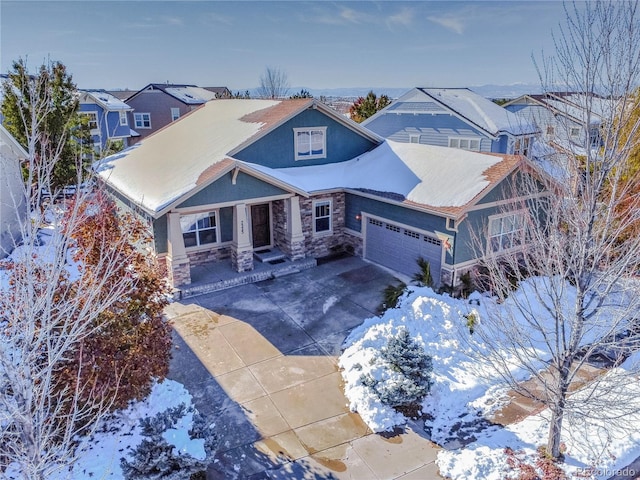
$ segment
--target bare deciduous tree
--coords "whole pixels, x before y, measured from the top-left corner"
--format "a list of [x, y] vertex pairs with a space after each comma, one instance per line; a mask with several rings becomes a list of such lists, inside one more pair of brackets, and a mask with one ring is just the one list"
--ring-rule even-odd
[[270, 99], [281, 99], [286, 97], [289, 93], [290, 87], [287, 75], [284, 71], [279, 68], [268, 66], [260, 78], [260, 85], [258, 93], [261, 98]]
[[[636, 236], [618, 242], [625, 229], [640, 222], [638, 179], [626, 174], [628, 154], [637, 144], [640, 137], [640, 120], [632, 115], [633, 95], [640, 75], [640, 28], [636, 2], [606, 2], [566, 5], [566, 21], [555, 37], [556, 56], [545, 60], [540, 70], [544, 73], [547, 91], [570, 90], [581, 92], [570, 99], [578, 105], [569, 107], [586, 134], [577, 142], [567, 143], [568, 134], [560, 135], [556, 143], [561, 152], [546, 171], [540, 177], [549, 194], [539, 197], [540, 183], [523, 181], [519, 186], [519, 200], [508, 206], [510, 210], [530, 211], [522, 220], [507, 216], [507, 228], [486, 239], [482, 249], [502, 251], [486, 254], [483, 264], [488, 283], [496, 294], [503, 297], [505, 308], [483, 320], [476, 332], [489, 348], [483, 360], [500, 373], [516, 391], [543, 404], [550, 412], [547, 452], [555, 458], [561, 457], [561, 437], [564, 419], [601, 424], [604, 436], [613, 424], [623, 425], [625, 416], [637, 408], [637, 403], [628, 398], [628, 382], [637, 382], [638, 367], [625, 364], [625, 369], [612, 369], [591, 381], [584, 381], [585, 364], [606, 352], [616, 366], [624, 361], [629, 352], [640, 347], [640, 282], [634, 277], [640, 260], [640, 238]], [[529, 373], [534, 382], [523, 383], [511, 373], [516, 367]], [[520, 295], [511, 295], [514, 283], [521, 284]], [[514, 249], [514, 240], [519, 234], [524, 245]]]
[[[68, 131], [55, 140], [59, 144], [50, 144], [52, 138], [43, 133], [43, 126], [52, 110], [51, 89], [33, 81], [28, 87], [30, 96], [19, 96], [29, 159], [23, 193], [14, 203], [17, 207], [25, 199], [32, 208], [30, 216], [19, 216], [20, 245], [16, 245], [12, 261], [0, 264], [0, 406], [0, 473], [11, 467], [11, 474], [30, 480], [44, 480], [55, 472], [66, 472], [74, 460], [77, 435], [89, 433], [110, 407], [114, 398], [98, 385], [64, 380], [58, 369], [76, 356], [83, 341], [101, 327], [97, 321], [100, 314], [133, 292], [138, 274], [131, 268], [132, 250], [126, 231], [115, 241], [104, 244], [105, 238], [95, 231], [94, 248], [80, 251], [72, 237], [88, 216], [101, 214], [98, 204], [93, 209], [93, 193], [77, 187], [74, 201], [50, 208], [42, 208], [44, 191], [54, 198], [64, 192], [53, 183], [56, 164], [59, 159]], [[76, 160], [76, 187], [84, 181], [81, 150], [78, 149]], [[95, 272], [127, 272], [115, 279]], [[59, 228], [49, 229], [46, 235], [39, 229], [53, 221]], [[76, 267], [90, 263], [96, 268]]]

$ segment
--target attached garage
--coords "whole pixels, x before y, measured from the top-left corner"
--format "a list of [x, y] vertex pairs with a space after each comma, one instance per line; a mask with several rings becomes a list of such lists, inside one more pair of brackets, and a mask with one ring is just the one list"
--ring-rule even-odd
[[422, 256], [429, 262], [435, 287], [439, 285], [442, 262], [442, 243], [439, 239], [400, 225], [370, 217], [366, 217], [364, 253], [365, 258], [381, 265], [409, 276], [413, 276], [418, 270], [417, 259]]

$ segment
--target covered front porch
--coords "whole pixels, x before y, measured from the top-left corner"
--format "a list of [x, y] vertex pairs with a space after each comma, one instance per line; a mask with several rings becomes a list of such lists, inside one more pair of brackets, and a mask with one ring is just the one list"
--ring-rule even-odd
[[287, 268], [296, 268], [306, 256], [299, 195], [289, 194], [273, 197], [252, 199], [251, 203], [245, 202], [226, 203], [174, 209], [166, 214], [167, 242], [166, 264], [168, 277], [172, 286], [183, 291], [199, 289], [210, 289], [212, 284], [216, 284], [218, 289], [250, 282], [252, 277], [268, 278]]

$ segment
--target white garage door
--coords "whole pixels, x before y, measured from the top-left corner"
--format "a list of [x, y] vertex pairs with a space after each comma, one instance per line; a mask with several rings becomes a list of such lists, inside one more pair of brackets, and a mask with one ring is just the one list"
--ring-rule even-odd
[[365, 258], [406, 275], [412, 276], [418, 271], [417, 258], [422, 257], [429, 261], [432, 276], [434, 280], [434, 286], [438, 286], [440, 282], [440, 276], [442, 257], [442, 244], [440, 240], [400, 226], [367, 217], [365, 245]]

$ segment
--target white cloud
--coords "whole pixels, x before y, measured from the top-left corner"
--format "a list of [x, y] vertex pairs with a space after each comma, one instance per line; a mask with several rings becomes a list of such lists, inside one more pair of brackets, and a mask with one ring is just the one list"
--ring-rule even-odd
[[388, 17], [387, 21], [389, 25], [402, 25], [406, 26], [410, 25], [413, 21], [414, 17], [414, 11], [409, 8], [404, 8], [397, 13]]
[[427, 17], [428, 20], [437, 24], [460, 35], [464, 33], [465, 26], [463, 22], [462, 18], [451, 16], [442, 16], [440, 17], [432, 16]]

